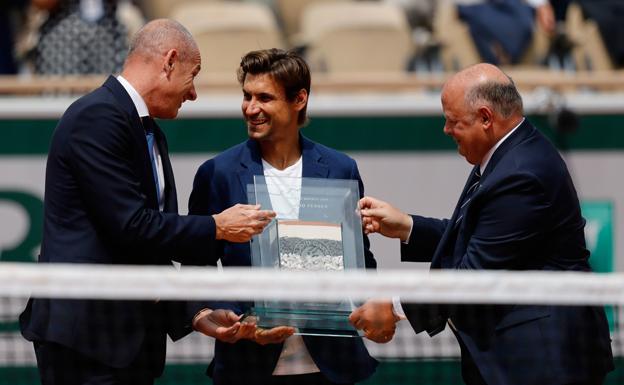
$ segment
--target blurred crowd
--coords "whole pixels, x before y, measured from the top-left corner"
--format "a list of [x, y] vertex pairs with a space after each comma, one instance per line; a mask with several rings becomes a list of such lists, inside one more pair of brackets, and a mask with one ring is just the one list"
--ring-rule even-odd
[[[32, 73], [37, 74], [104, 74], [119, 71], [125, 57], [129, 38], [148, 20], [161, 17], [175, 18], [190, 29], [194, 36], [216, 32], [218, 26], [231, 40], [236, 33], [233, 25], [240, 23], [240, 29], [276, 24], [277, 37], [264, 43], [259, 32], [238, 38], [253, 43], [237, 50], [232, 41], [227, 42], [224, 49], [207, 41], [201, 51], [212, 49], [211, 57], [228, 56], [220, 51], [234, 50], [233, 55], [239, 57], [251, 48], [269, 48], [261, 45], [273, 45], [295, 49], [307, 56], [313, 70], [320, 71], [348, 70], [454, 71], [473, 63], [483, 61], [505, 66], [526, 66], [574, 71], [617, 69], [624, 65], [624, 0], [380, 0], [376, 1], [286, 0], [176, 0], [0, 0], [0, 74]], [[264, 10], [274, 21], [260, 25], [254, 14], [237, 11], [230, 12], [245, 19], [233, 22], [228, 30], [226, 11], [217, 10], [216, 6], [224, 3], [232, 6], [245, 5]], [[343, 35], [332, 35], [323, 42], [321, 28], [343, 29]], [[392, 35], [387, 28], [382, 34], [370, 34], [366, 29], [381, 31], [382, 27], [395, 29], [398, 34]], [[334, 5], [335, 20], [323, 13], [320, 4], [330, 11]], [[348, 7], [353, 3], [368, 7], [369, 17], [362, 7], [353, 11]], [[366, 56], [357, 57], [358, 43]], [[238, 63], [226, 62], [225, 68], [235, 68]], [[348, 54], [344, 59], [334, 57]], [[211, 19], [210, 12], [218, 14]], [[199, 44], [206, 40], [198, 37]], [[352, 31], [344, 32], [351, 25]], [[339, 46], [332, 50], [331, 44]]]

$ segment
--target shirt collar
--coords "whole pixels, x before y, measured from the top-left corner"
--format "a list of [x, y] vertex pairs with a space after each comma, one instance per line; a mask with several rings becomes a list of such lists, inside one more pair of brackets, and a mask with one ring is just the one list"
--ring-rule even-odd
[[523, 116], [523, 118], [517, 126], [516, 126], [502, 138], [487, 152], [482, 161], [479, 170], [482, 176], [492, 156], [495, 151], [524, 121], [525, 119]]
[[139, 117], [149, 116], [149, 112], [144, 100], [134, 87], [124, 78], [118, 74], [117, 79], [129, 95], [135, 107]]

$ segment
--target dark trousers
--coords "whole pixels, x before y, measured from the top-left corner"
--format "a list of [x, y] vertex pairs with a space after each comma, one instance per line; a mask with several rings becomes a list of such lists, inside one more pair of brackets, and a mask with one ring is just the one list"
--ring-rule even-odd
[[461, 338], [457, 335], [456, 337], [461, 349], [461, 372], [463, 381], [467, 385], [487, 385], [473, 359], [464, 343], [462, 342]]
[[154, 385], [154, 374], [145, 360], [139, 359], [126, 368], [113, 368], [85, 356], [73, 350], [58, 344], [49, 342], [34, 342], [36, 358], [42, 385]]
[[595, 378], [590, 379], [586, 381], [575, 382], [567, 384], [565, 385], [603, 385], [605, 380], [605, 376], [603, 375], [604, 376], [599, 376]]
[[[483, 378], [479, 370], [471, 356], [467, 348], [461, 340], [461, 338], [457, 338], [461, 349], [461, 361], [462, 379], [466, 385], [488, 385]], [[565, 385], [602, 385], [605, 379], [605, 375], [599, 376], [583, 381], [573, 382]]]

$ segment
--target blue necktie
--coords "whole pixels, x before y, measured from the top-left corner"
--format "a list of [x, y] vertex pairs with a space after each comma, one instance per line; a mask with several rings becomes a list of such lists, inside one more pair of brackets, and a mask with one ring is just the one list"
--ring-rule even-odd
[[160, 205], [160, 191], [156, 159], [154, 149], [154, 123], [153, 119], [148, 116], [144, 116], [146, 117], [142, 117], [142, 121], [145, 132], [147, 143], [148, 151], [150, 156], [155, 183], [157, 196], [157, 199]]

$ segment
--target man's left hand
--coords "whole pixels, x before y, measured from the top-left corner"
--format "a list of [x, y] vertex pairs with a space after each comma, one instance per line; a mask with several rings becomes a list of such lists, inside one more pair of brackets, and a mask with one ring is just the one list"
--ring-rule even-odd
[[396, 328], [396, 323], [401, 319], [393, 312], [393, 305], [391, 301], [374, 299], [367, 302], [352, 312], [349, 318], [350, 323], [359, 330], [363, 330], [366, 338], [379, 343], [387, 343], [393, 338]]
[[293, 327], [285, 326], [278, 326], [273, 328], [267, 329], [257, 328], [253, 337], [252, 340], [261, 345], [271, 344], [282, 343], [289, 337], [294, 334], [295, 330]]
[[234, 343], [241, 339], [252, 339], [256, 331], [256, 323], [240, 322], [241, 316], [229, 310], [218, 309], [211, 311], [209, 310], [199, 314], [193, 322], [193, 328], [198, 331], [204, 334], [215, 338], [221, 341], [229, 343]]

